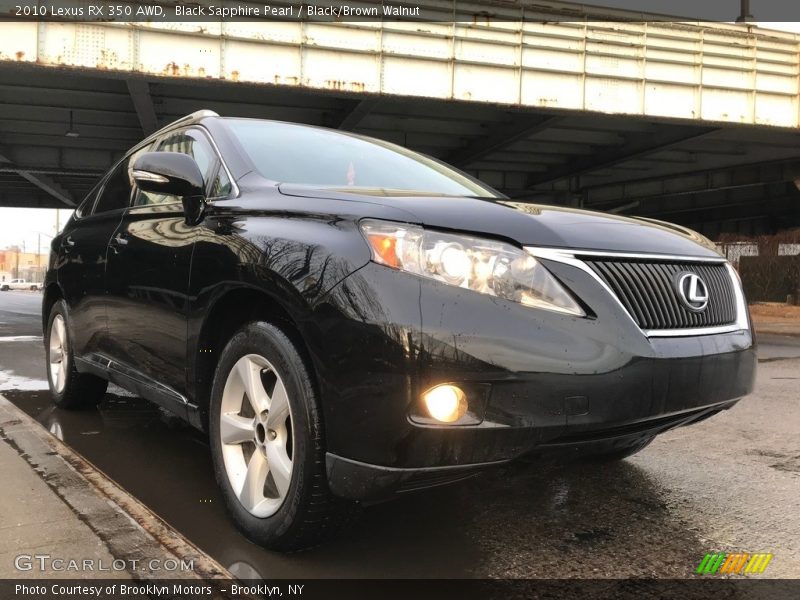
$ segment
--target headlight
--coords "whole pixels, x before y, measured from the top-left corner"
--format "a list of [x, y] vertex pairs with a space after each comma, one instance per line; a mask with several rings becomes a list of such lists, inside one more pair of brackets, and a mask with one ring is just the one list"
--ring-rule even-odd
[[511, 245], [496, 241], [426, 230], [421, 227], [378, 221], [362, 221], [360, 226], [372, 250], [372, 257], [375, 262], [447, 284], [518, 302], [524, 305], [585, 317], [585, 312], [565, 289], [534, 257]]

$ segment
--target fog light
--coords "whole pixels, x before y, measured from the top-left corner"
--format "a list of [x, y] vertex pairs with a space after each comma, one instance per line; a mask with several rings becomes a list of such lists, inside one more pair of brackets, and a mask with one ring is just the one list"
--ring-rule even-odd
[[467, 410], [467, 406], [466, 395], [459, 387], [448, 384], [439, 385], [425, 392], [422, 397], [430, 416], [438, 421], [446, 423], [452, 423], [462, 418], [465, 414]]

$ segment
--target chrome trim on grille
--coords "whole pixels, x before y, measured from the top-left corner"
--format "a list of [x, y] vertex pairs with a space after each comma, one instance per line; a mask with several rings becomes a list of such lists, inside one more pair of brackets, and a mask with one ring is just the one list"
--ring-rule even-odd
[[746, 303], [738, 275], [724, 257], [702, 257], [679, 255], [572, 250], [552, 248], [544, 248], [527, 246], [523, 248], [533, 256], [566, 264], [580, 269], [594, 279], [610, 295], [631, 321], [639, 327], [634, 318], [606, 282], [578, 256], [618, 259], [622, 258], [686, 262], [724, 264], [731, 279], [736, 301], [736, 319], [735, 323], [718, 326], [675, 329], [640, 329], [646, 337], [682, 337], [708, 335], [727, 333], [749, 329]]
[[528, 252], [539, 252], [548, 253], [552, 252], [572, 256], [586, 256], [601, 257], [619, 259], [632, 259], [657, 260], [687, 262], [703, 262], [722, 263], [726, 262], [726, 258], [721, 256], [709, 257], [704, 257], [681, 255], [650, 253], [637, 253], [587, 250], [567, 250], [548, 248], [525, 247]]

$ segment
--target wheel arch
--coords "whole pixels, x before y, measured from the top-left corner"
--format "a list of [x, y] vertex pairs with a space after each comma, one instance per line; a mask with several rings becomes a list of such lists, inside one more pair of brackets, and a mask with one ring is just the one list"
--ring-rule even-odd
[[57, 301], [64, 298], [63, 292], [58, 284], [52, 281], [44, 290], [42, 300], [42, 328], [43, 334], [46, 338], [49, 316], [52, 308]]
[[189, 375], [193, 388], [194, 400], [200, 410], [204, 430], [208, 428], [208, 410], [213, 379], [222, 350], [233, 335], [246, 324], [258, 321], [266, 321], [278, 327], [294, 344], [312, 376], [312, 382], [316, 385], [317, 377], [307, 344], [301, 332], [301, 327], [284, 304], [271, 295], [259, 288], [247, 286], [241, 286], [229, 289], [219, 294], [213, 301], [205, 313], [196, 338], [190, 342], [190, 351], [194, 350], [195, 356]]

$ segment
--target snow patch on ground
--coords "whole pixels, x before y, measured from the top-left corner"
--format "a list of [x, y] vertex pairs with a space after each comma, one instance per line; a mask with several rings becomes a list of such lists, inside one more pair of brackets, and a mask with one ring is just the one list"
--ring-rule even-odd
[[48, 389], [48, 384], [46, 380], [33, 379], [16, 375], [11, 371], [0, 370], [0, 392], [7, 391], [42, 391]]

